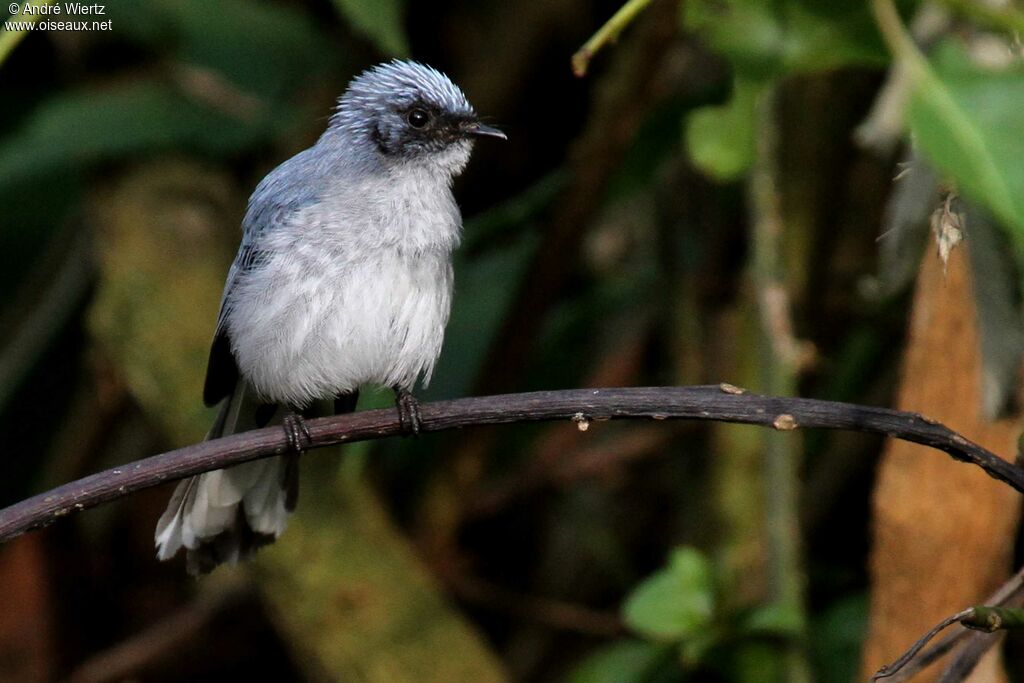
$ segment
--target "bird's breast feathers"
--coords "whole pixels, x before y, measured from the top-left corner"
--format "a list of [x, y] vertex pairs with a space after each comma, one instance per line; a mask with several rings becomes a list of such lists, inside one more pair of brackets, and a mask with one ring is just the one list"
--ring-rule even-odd
[[[239, 370], [264, 399], [301, 406], [366, 384], [412, 388], [419, 376], [426, 383], [440, 352], [452, 294], [451, 252], [457, 242], [460, 225], [457, 207], [430, 199], [409, 199], [409, 193], [392, 193], [389, 207], [363, 203], [356, 216], [340, 207], [317, 206], [262, 239], [263, 262], [233, 283], [226, 325]], [[392, 217], [389, 221], [365, 218], [379, 210]], [[353, 201], [339, 203], [352, 208]]]

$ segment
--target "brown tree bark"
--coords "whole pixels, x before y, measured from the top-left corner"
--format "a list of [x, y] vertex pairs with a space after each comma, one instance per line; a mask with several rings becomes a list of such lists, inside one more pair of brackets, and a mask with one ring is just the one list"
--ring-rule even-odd
[[30, 683], [51, 680], [56, 655], [53, 630], [51, 586], [46, 578], [46, 557], [43, 536], [37, 534], [20, 538], [0, 548], [0, 680]]
[[[895, 657], [941, 619], [981, 600], [1008, 577], [1020, 507], [1020, 495], [978, 472], [929, 457], [925, 448], [909, 443], [890, 440], [882, 460], [874, 493], [873, 547], [869, 561], [872, 587], [868, 636], [863, 653], [863, 670], [866, 677]], [[1002, 455], [1012, 453], [1022, 424], [1018, 418], [993, 421], [983, 415], [979, 331], [966, 248], [957, 248], [951, 255], [946, 269], [930, 249], [919, 270], [897, 407], [911, 407], [975, 438], [982, 445]], [[974, 683], [1006, 680], [997, 654], [988, 654], [968, 680]], [[944, 663], [923, 672], [915, 681], [935, 681]]]

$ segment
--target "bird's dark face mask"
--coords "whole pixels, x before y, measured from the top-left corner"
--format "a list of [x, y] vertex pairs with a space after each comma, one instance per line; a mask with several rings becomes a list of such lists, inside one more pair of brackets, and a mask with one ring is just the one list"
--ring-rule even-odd
[[380, 119], [375, 134], [375, 141], [381, 153], [393, 159], [421, 159], [428, 156], [436, 156], [441, 160], [453, 154], [460, 156], [469, 153], [473, 140], [479, 137], [491, 137], [505, 139], [505, 135], [496, 128], [483, 124], [472, 110], [451, 110], [422, 98], [397, 108]]

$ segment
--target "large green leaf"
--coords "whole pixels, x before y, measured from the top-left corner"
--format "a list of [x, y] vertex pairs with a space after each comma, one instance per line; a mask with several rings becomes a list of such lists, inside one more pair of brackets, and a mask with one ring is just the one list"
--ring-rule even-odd
[[337, 51], [311, 18], [295, 5], [257, 0], [218, 0], [215, 6], [201, 0], [132, 0], [117, 4], [115, 23], [119, 37], [127, 37], [164, 54], [169, 53], [178, 62], [210, 71], [231, 86], [249, 94], [278, 100], [315, 71], [331, 67]]
[[172, 87], [149, 82], [137, 82], [99, 91], [92, 89], [61, 93], [41, 104], [13, 135], [0, 139], [0, 186], [14, 182], [121, 157], [163, 150], [191, 151], [211, 155], [230, 153], [274, 134], [280, 124], [279, 119], [267, 113], [250, 120], [240, 120], [187, 98]]
[[748, 77], [762, 78], [798, 71], [808, 72], [821, 71], [856, 63], [886, 63], [888, 57], [865, 3], [849, 1], [803, 0], [696, 0], [684, 4], [684, 28], [694, 31], [714, 49], [729, 58], [738, 72]]
[[958, 187], [966, 196], [983, 205], [1013, 231], [1018, 252], [1024, 249], [1024, 142], [1024, 66], [997, 71], [975, 67], [964, 52], [953, 41], [947, 41], [936, 50], [931, 69], [917, 83], [909, 109], [910, 126], [916, 143], [935, 166], [955, 181]]
[[623, 609], [624, 617], [631, 629], [649, 638], [665, 641], [681, 640], [696, 637], [711, 626], [714, 607], [713, 573], [710, 563], [697, 549], [683, 547], [674, 550], [667, 567], [657, 572], [639, 585], [627, 599]]
[[410, 52], [403, 25], [403, 8], [401, 0], [334, 0], [335, 6], [357, 30], [372, 40], [383, 53], [397, 57], [407, 57]]
[[[24, 11], [35, 5], [35, 3], [23, 2], [19, 12], [11, 13], [9, 19], [13, 22], [17, 22], [22, 27], [17, 29], [5, 22], [0, 28], [0, 66], [4, 62], [18, 44], [31, 32], [32, 28], [26, 28], [26, 24], [34, 24], [38, 19], [40, 15]], [[2, 15], [6, 17], [9, 12], [6, 8]], [[12, 7], [18, 9], [17, 4]]]

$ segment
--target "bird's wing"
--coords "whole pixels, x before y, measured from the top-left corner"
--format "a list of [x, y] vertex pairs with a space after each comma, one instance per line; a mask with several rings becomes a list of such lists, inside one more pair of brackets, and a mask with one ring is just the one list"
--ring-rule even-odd
[[218, 315], [216, 328], [209, 355], [203, 393], [204, 403], [208, 406], [213, 406], [233, 391], [238, 379], [238, 370], [225, 323], [230, 304], [232, 288], [239, 275], [259, 266], [261, 262], [261, 253], [256, 246], [258, 241], [248, 228], [244, 233], [242, 243], [234, 261], [229, 269]]
[[312, 148], [296, 155], [276, 168], [263, 179], [251, 196], [243, 222], [243, 236], [236, 256], [228, 272], [218, 315], [216, 328], [209, 356], [203, 394], [204, 403], [210, 407], [230, 395], [238, 380], [238, 368], [232, 351], [226, 323], [232, 302], [232, 292], [235, 285], [247, 273], [259, 268], [267, 262], [269, 254], [262, 246], [266, 234], [282, 227], [300, 208], [316, 201], [317, 173], [316, 159]]

